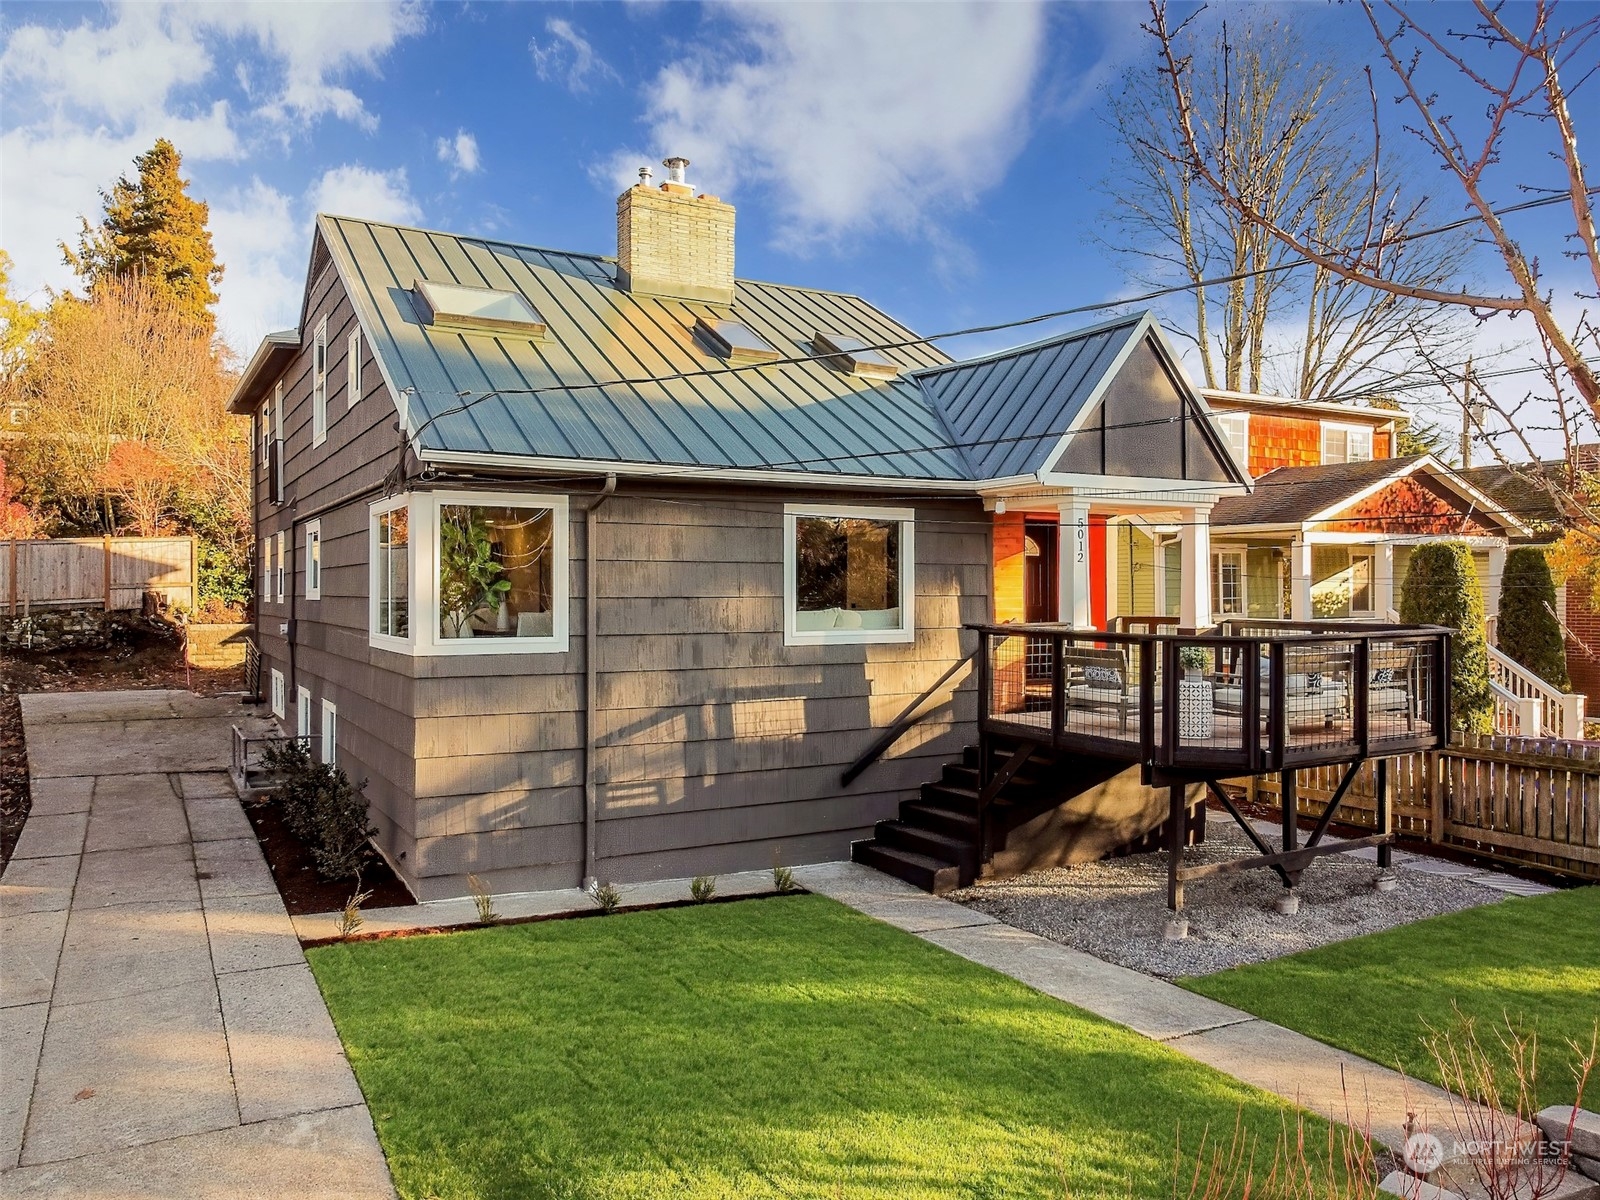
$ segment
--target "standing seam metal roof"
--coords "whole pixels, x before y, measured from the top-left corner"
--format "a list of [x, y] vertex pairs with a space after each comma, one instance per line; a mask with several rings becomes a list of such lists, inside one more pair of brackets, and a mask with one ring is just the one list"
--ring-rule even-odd
[[[1035, 473], [1149, 321], [1144, 313], [983, 358], [956, 363], [875, 307], [856, 296], [739, 279], [732, 306], [632, 294], [617, 287], [615, 260], [342, 217], [320, 216], [317, 225], [390, 381], [400, 391], [420, 450], [654, 466], [786, 471], [802, 474], [974, 483]], [[817, 331], [851, 335], [869, 344], [910, 343], [881, 352], [903, 372], [890, 379], [843, 374], [822, 361], [765, 365], [731, 372], [692, 333], [697, 317], [739, 319], [784, 357], [810, 354]], [[481, 334], [425, 324], [412, 306], [412, 289], [418, 279], [514, 291], [528, 300], [548, 330], [537, 338], [502, 330]]]

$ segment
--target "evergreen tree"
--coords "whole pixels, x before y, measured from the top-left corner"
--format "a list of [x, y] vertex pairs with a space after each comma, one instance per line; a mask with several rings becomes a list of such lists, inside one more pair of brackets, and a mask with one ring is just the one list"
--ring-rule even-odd
[[1570, 685], [1562, 630], [1555, 612], [1556, 593], [1549, 565], [1542, 550], [1532, 547], [1519, 547], [1508, 554], [1503, 574], [1497, 626], [1499, 646], [1505, 654], [1549, 683], [1565, 691]]
[[1490, 687], [1488, 653], [1484, 629], [1484, 608], [1470, 549], [1463, 541], [1445, 541], [1423, 544], [1413, 549], [1404, 583], [1400, 615], [1402, 623], [1439, 625], [1451, 628], [1451, 697], [1453, 726], [1466, 731], [1485, 733], [1492, 731], [1493, 699]]
[[219, 299], [213, 286], [220, 281], [224, 269], [216, 260], [208, 223], [209, 205], [188, 195], [188, 181], [180, 177], [181, 155], [171, 142], [162, 137], [148, 153], [135, 157], [138, 180], [121, 177], [109, 192], [102, 192], [105, 213], [98, 227], [83, 219], [77, 252], [62, 244], [65, 261], [93, 287], [106, 280], [140, 275], [155, 294], [169, 298], [184, 315], [209, 334], [214, 328], [214, 316], [209, 308]]

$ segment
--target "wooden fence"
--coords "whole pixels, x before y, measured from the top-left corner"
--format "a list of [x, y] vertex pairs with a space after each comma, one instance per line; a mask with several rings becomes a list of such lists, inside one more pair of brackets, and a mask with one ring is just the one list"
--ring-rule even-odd
[[196, 549], [193, 537], [103, 538], [0, 541], [0, 603], [8, 616], [21, 616], [40, 608], [101, 608], [108, 610], [140, 609], [146, 592], [155, 592], [171, 604], [197, 605]]
[[[1390, 759], [1391, 807], [1395, 831], [1405, 837], [1451, 846], [1485, 856], [1585, 878], [1600, 879], [1600, 744], [1490, 735], [1462, 735], [1446, 750], [1400, 756]], [[1296, 779], [1297, 809], [1303, 817], [1320, 816], [1346, 768], [1330, 766], [1301, 770]], [[1372, 761], [1362, 767], [1340, 807], [1338, 820], [1357, 827], [1376, 828], [1375, 785]], [[1262, 804], [1279, 805], [1281, 790], [1276, 776], [1234, 780], [1231, 788]]]

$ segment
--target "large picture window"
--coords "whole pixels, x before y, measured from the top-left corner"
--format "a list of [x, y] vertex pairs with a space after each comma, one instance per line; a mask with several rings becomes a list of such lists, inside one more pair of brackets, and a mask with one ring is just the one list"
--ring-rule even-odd
[[370, 556], [371, 631], [374, 638], [408, 641], [410, 637], [409, 581], [410, 577], [410, 508], [405, 502], [393, 502], [374, 508], [372, 518]]
[[438, 612], [437, 637], [448, 642], [469, 638], [548, 639], [555, 635], [555, 517], [552, 508], [505, 504], [443, 503], [439, 504], [437, 578]]
[[786, 510], [785, 642], [791, 644], [907, 642], [914, 638], [914, 513], [910, 510], [789, 506]]

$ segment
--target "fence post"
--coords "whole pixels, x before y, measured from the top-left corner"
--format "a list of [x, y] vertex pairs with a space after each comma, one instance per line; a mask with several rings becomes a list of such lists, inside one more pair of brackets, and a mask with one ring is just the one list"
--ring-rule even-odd
[[1443, 765], [1441, 752], [1437, 750], [1424, 751], [1424, 785], [1429, 811], [1429, 841], [1436, 844], [1444, 841], [1444, 790], [1441, 776]]
[[198, 608], [197, 536], [191, 535], [189, 539], [190, 613], [194, 613]]
[[111, 537], [106, 533], [103, 537], [103, 576], [104, 610], [108, 612], [112, 610], [112, 558]]
[[9, 561], [8, 565], [9, 577], [9, 615], [15, 616], [17, 604], [18, 576], [18, 558], [17, 539], [13, 538], [9, 542]]

